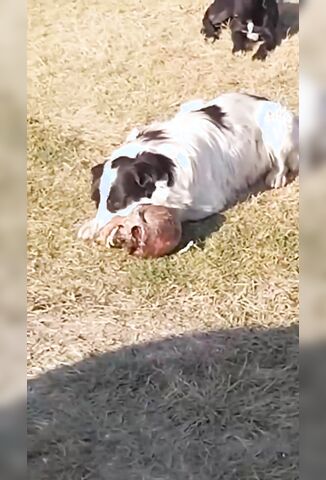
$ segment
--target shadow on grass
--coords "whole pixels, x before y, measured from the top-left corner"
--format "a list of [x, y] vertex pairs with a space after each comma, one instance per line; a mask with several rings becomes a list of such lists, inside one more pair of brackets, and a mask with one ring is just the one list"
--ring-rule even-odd
[[47, 480], [59, 479], [76, 480], [86, 479], [99, 480], [186, 480], [298, 479], [298, 327], [271, 329], [270, 330], [240, 329], [194, 334], [123, 348], [118, 351], [88, 358], [78, 363], [48, 372], [28, 383], [28, 430], [29, 478]]
[[[178, 247], [177, 251], [185, 247], [190, 241], [194, 241], [197, 247], [203, 249], [206, 241], [212, 234], [218, 232], [226, 220], [225, 216], [221, 213], [217, 213], [199, 221], [189, 222], [185, 222], [183, 225], [183, 231], [181, 244]], [[247, 201], [252, 197], [254, 197], [268, 190], [264, 181], [265, 175], [258, 182], [246, 190], [239, 192], [232, 202], [229, 203], [224, 210], [224, 212], [239, 204]]]
[[190, 241], [194, 241], [198, 248], [204, 248], [205, 242], [211, 235], [219, 230], [223, 224], [225, 220], [225, 216], [221, 214], [215, 214], [200, 221], [192, 222], [185, 222], [182, 227], [182, 239], [177, 251], [185, 247]]
[[[218, 213], [198, 222], [187, 222], [183, 224], [183, 234], [181, 243], [178, 248], [179, 250], [187, 245], [192, 240], [196, 243], [197, 247], [204, 249], [206, 239], [210, 237], [214, 233], [218, 232], [224, 223], [226, 219], [222, 213]], [[271, 188], [266, 186], [265, 180], [266, 174], [253, 185], [246, 190], [239, 192], [235, 199], [227, 205], [223, 212], [225, 212], [235, 206], [250, 200], [250, 198], [255, 197], [267, 191], [274, 190]], [[298, 174], [289, 174], [287, 180], [287, 185], [289, 185], [296, 180]]]
[[[218, 213], [210, 216], [203, 220], [194, 222], [185, 222], [183, 225], [183, 230], [182, 241], [178, 247], [177, 251], [185, 247], [191, 240], [195, 242], [197, 247], [204, 249], [206, 241], [212, 234], [218, 232], [224, 223], [226, 219], [222, 213]], [[253, 185], [246, 190], [239, 192], [234, 200], [228, 204], [224, 210], [225, 212], [238, 204], [240, 204], [250, 200], [250, 198], [254, 197], [269, 190], [264, 180], [266, 175], [264, 175], [257, 183]], [[289, 179], [289, 184], [296, 179], [294, 178]]]

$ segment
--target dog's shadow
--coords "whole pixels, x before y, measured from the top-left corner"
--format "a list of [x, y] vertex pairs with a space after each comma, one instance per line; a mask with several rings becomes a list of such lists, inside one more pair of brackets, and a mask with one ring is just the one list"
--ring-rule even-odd
[[190, 242], [194, 242], [198, 248], [203, 249], [205, 245], [206, 241], [212, 234], [217, 232], [222, 226], [225, 220], [225, 216], [219, 213], [210, 216], [202, 220], [198, 221], [191, 221], [183, 223], [182, 228], [182, 237], [181, 242], [178, 247], [177, 251], [184, 249]]
[[[222, 213], [212, 215], [200, 221], [188, 222], [183, 223], [182, 239], [176, 251], [177, 252], [188, 246], [190, 242], [194, 242], [197, 248], [204, 249], [207, 239], [220, 230], [226, 219], [225, 215], [223, 213], [237, 205], [249, 201], [251, 197], [256, 197], [259, 195], [273, 189], [265, 185], [265, 175], [253, 185], [247, 189], [238, 193], [234, 199], [225, 208]], [[297, 174], [288, 175], [287, 181], [287, 185], [291, 184], [297, 178]]]
[[280, 16], [279, 27], [279, 36], [278, 43], [281, 44], [284, 39], [288, 38], [293, 36], [299, 32], [299, 3], [285, 2], [280, 2], [279, 7]]
[[198, 221], [184, 222], [182, 228], [182, 240], [178, 247], [177, 251], [179, 251], [186, 247], [190, 242], [194, 242], [198, 248], [202, 249], [205, 247], [206, 241], [213, 234], [219, 231], [226, 219], [225, 215], [223, 213], [238, 204], [248, 201], [252, 196], [256, 196], [268, 189], [265, 184], [264, 180], [259, 180], [256, 184], [250, 187], [246, 190], [238, 193], [234, 199], [228, 203], [222, 213], [214, 214], [202, 220]]

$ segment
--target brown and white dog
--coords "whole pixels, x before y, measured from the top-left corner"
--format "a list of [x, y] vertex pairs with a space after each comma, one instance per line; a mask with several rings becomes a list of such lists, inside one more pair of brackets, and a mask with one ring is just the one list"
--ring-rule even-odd
[[297, 172], [299, 158], [298, 119], [282, 105], [263, 98], [241, 93], [226, 93], [209, 102], [199, 100], [182, 105], [180, 110], [171, 120], [155, 123], [140, 130], [134, 130], [123, 145], [112, 153], [111, 157], [104, 162], [92, 168], [92, 197], [97, 207], [96, 217], [83, 224], [78, 233], [80, 239], [93, 239], [116, 215], [127, 216], [139, 205], [150, 204], [175, 209], [180, 221], [199, 220], [221, 211], [238, 197], [239, 193], [258, 181], [264, 175], [269, 186], [276, 188], [285, 185], [288, 172]]

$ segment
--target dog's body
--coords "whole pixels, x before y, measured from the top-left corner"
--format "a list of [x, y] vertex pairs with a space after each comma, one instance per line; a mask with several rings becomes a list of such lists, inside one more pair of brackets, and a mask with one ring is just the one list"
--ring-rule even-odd
[[277, 44], [277, 27], [279, 19], [279, 12], [276, 0], [215, 0], [208, 8], [203, 18], [203, 26], [201, 32], [206, 38], [212, 38], [215, 42], [219, 37], [221, 32], [222, 26], [229, 22], [232, 34], [233, 48], [233, 53], [236, 54], [246, 51], [248, 40], [257, 41], [261, 39], [262, 43], [253, 57], [254, 60], [264, 60], [269, 52], [275, 48]]
[[110, 160], [93, 168], [92, 197], [98, 208], [96, 217], [81, 227], [79, 237], [84, 239], [91, 238], [116, 215], [127, 215], [139, 204], [146, 204], [160, 205], [178, 210], [180, 221], [191, 220], [195, 221], [221, 211], [231, 202], [235, 200], [238, 194], [266, 174], [271, 187], [278, 187], [284, 185], [287, 171], [297, 169], [298, 150], [295, 129], [296, 122], [294, 116], [279, 104], [257, 97], [244, 94], [231, 93], [220, 96], [210, 102], [198, 101], [184, 104], [172, 120], [155, 123], [139, 131], [135, 129], [129, 136], [125, 144], [113, 152]]

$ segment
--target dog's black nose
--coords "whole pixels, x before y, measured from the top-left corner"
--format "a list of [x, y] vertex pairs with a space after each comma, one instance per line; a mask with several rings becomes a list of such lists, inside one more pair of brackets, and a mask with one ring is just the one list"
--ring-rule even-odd
[[115, 213], [119, 210], [120, 206], [119, 202], [115, 202], [109, 199], [107, 199], [107, 208], [111, 213]]

